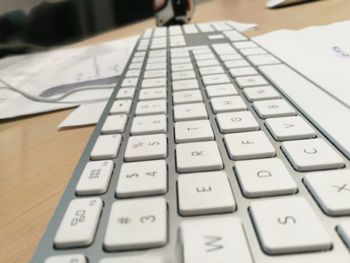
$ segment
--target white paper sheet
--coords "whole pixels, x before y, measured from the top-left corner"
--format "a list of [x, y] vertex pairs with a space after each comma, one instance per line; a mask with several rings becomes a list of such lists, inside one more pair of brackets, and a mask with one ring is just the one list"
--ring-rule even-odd
[[[116, 82], [116, 76], [120, 75], [127, 61], [137, 39], [138, 36], [85, 47], [71, 48], [34, 54], [18, 56], [6, 58], [0, 61], [0, 78], [4, 80], [16, 88], [33, 95], [53, 99], [69, 91], [83, 87], [96, 86], [108, 84], [111, 86]], [[106, 98], [110, 95], [111, 90], [105, 89], [101, 89], [82, 91], [72, 94], [60, 102], [77, 101], [80, 103], [50, 103], [36, 102], [28, 99], [17, 93], [6, 89], [0, 88], [0, 119], [10, 118], [20, 116], [50, 111], [77, 106], [85, 101]], [[0, 87], [3, 86], [0, 82]]]
[[224, 21], [226, 22], [233, 26], [237, 31], [241, 32], [245, 32], [250, 31], [256, 29], [257, 25], [256, 23], [241, 23], [233, 21]]
[[293, 31], [291, 30], [278, 30], [252, 39], [265, 48], [321, 87], [327, 92], [335, 97], [350, 108], [350, 21], [345, 21], [324, 26], [310, 27], [300, 30]]
[[87, 125], [96, 124], [98, 121], [105, 107], [107, 102], [98, 102], [100, 103], [83, 104], [81, 105], [64, 119], [64, 121], [62, 121], [58, 127], [60, 129], [70, 127], [83, 126]]

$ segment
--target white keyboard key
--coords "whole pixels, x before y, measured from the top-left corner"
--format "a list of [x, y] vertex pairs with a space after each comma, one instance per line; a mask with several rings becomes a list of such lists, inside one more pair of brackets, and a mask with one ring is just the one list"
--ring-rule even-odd
[[256, 201], [251, 204], [250, 209], [253, 221], [259, 237], [262, 246], [264, 251], [269, 254], [274, 255], [327, 250], [331, 248], [332, 242], [329, 235], [325, 230], [319, 219], [313, 211], [312, 208], [304, 198], [300, 197], [285, 197], [287, 198], [273, 199], [262, 201]]
[[199, 68], [200, 73], [203, 77], [203, 75], [208, 75], [215, 74], [224, 73], [224, 71], [222, 67], [220, 66], [213, 66], [209, 67], [203, 67]]
[[132, 100], [128, 99], [124, 100], [116, 100], [113, 104], [110, 111], [110, 114], [128, 114], [130, 112], [132, 104]]
[[230, 54], [220, 55], [220, 59], [225, 62], [228, 61], [235, 60], [239, 60], [243, 59], [243, 57], [237, 53], [235, 54]]
[[176, 143], [192, 142], [201, 141], [207, 141], [214, 140], [214, 136], [212, 128], [209, 120], [198, 120], [196, 121], [192, 121], [176, 122], [175, 125], [175, 137]]
[[197, 54], [194, 56], [196, 61], [201, 60], [215, 59], [216, 58], [214, 54], [212, 53], [206, 53], [204, 54]]
[[196, 77], [195, 72], [193, 71], [176, 71], [178, 72], [173, 72], [172, 75], [172, 79], [175, 80], [192, 79]]
[[197, 26], [202, 33], [206, 33], [215, 32], [215, 30], [210, 24], [204, 23], [199, 23], [201, 24], [197, 24]]
[[234, 85], [230, 83], [231, 84], [223, 84], [206, 86], [206, 90], [209, 98], [217, 97], [234, 95], [238, 95], [238, 93]]
[[133, 99], [135, 92], [135, 88], [123, 88], [119, 89], [119, 90], [117, 94], [116, 99]]
[[74, 199], [70, 202], [54, 239], [54, 243], [56, 248], [73, 248], [86, 246], [90, 245], [93, 241], [97, 227], [100, 216], [102, 210], [103, 204], [100, 198], [82, 198], [80, 199]]
[[100, 135], [97, 139], [90, 156], [91, 160], [99, 160], [112, 159], [116, 157], [118, 153], [120, 144], [121, 142], [121, 138], [122, 138], [120, 134], [113, 134], [109, 135]]
[[220, 84], [225, 83], [229, 83], [231, 82], [229, 78], [228, 78], [226, 74], [215, 74], [211, 75], [206, 75], [202, 77], [202, 78], [204, 85]]
[[139, 69], [129, 69], [126, 74], [125, 76], [128, 77], [139, 77], [141, 70]]
[[174, 92], [172, 96], [173, 96], [173, 101], [175, 105], [178, 104], [192, 103], [201, 102], [203, 101], [203, 98], [200, 91], [198, 90], [192, 90], [188, 91], [182, 91]]
[[138, 51], [147, 51], [148, 47], [149, 47], [149, 43], [150, 43], [149, 39], [142, 39], [139, 44], [137, 48]]
[[148, 45], [142, 45], [140, 44], [137, 48], [138, 51], [146, 51], [148, 47]]
[[88, 162], [85, 167], [80, 178], [78, 183], [76, 187], [76, 195], [84, 195], [101, 194], [106, 192], [107, 190], [114, 166], [113, 161], [108, 160], [106, 161], [98, 161]]
[[233, 47], [230, 44], [226, 43], [221, 43], [219, 44], [213, 44], [212, 47], [218, 55], [235, 54], [237, 53]]
[[184, 46], [186, 42], [185, 41], [185, 37], [182, 35], [178, 35], [176, 36], [172, 36], [169, 38], [170, 42], [170, 44], [173, 44], [173, 46], [179, 43], [184, 43]]
[[142, 51], [137, 51], [136, 53], [135, 51], [134, 57], [138, 57], [139, 56], [144, 57], [146, 54], [146, 52]]
[[136, 106], [135, 115], [137, 116], [141, 115], [158, 114], [165, 114], [167, 113], [167, 109], [166, 100], [148, 100], [146, 101], [139, 101]]
[[281, 97], [279, 93], [271, 86], [261, 86], [257, 87], [253, 87], [248, 89], [244, 89], [243, 92], [249, 101], [265, 100], [270, 99], [278, 99]]
[[149, 38], [148, 40], [149, 36], [148, 38], [142, 38], [139, 43], [139, 45], [143, 46], [147, 46], [150, 42]]
[[261, 197], [281, 195], [292, 194], [297, 193], [297, 186], [295, 182], [291, 176], [288, 170], [281, 160], [277, 158], [270, 158], [268, 159], [264, 159], [244, 161], [237, 161], [235, 164], [235, 171], [239, 180], [243, 194], [247, 197]]
[[170, 49], [170, 57], [184, 57], [182, 56], [188, 57], [189, 53], [189, 51], [188, 47], [173, 47], [171, 48]]
[[345, 220], [340, 223], [337, 227], [337, 230], [339, 234], [342, 238], [347, 247], [350, 248], [350, 221], [349, 219], [347, 220], [345, 222]]
[[[185, 52], [172, 52], [170, 56], [172, 57], [170, 58], [176, 58], [185, 57], [189, 57], [189, 55], [188, 51], [183, 51]], [[183, 64], [175, 64], [178, 65], [185, 65]], [[192, 64], [190, 63], [185, 63], [188, 64]]]
[[252, 114], [248, 111], [240, 111], [242, 112], [218, 113], [217, 116], [216, 116], [219, 128], [222, 133], [240, 132], [255, 131], [259, 130], [259, 125]]
[[183, 37], [182, 40], [178, 39], [179, 40], [174, 40], [170, 39], [170, 46], [173, 47], [178, 47], [185, 46], [186, 44], [185, 40]]
[[247, 67], [251, 65], [245, 60], [241, 59], [236, 59], [238, 60], [228, 60], [224, 61], [225, 66], [230, 69], [234, 68]]
[[183, 29], [185, 34], [194, 34], [199, 33], [199, 32], [195, 25], [193, 24], [185, 24], [184, 26], [183, 24]]
[[123, 163], [119, 176], [116, 192], [117, 197], [121, 198], [130, 197], [135, 197], [155, 195], [162, 194], [167, 191], [167, 168], [165, 160], [156, 160], [154, 161], [149, 161], [129, 163]]
[[139, 95], [139, 100], [149, 100], [166, 99], [167, 97], [167, 91], [165, 87], [161, 87], [163, 88], [155, 88], [141, 89]]
[[103, 135], [104, 134], [109, 134], [120, 133], [124, 132], [127, 121], [128, 118], [126, 114], [119, 114], [115, 115], [109, 115], [106, 119], [101, 131]]
[[304, 178], [304, 182], [320, 206], [327, 215], [334, 216], [341, 216], [350, 215], [350, 170], [336, 170], [332, 171], [326, 171], [310, 173], [307, 173]]
[[215, 114], [216, 113], [232, 111], [240, 111], [247, 110], [247, 107], [242, 98], [238, 96], [230, 96], [226, 97], [219, 97], [213, 98], [210, 100], [212, 108]]
[[261, 131], [253, 131], [251, 132], [245, 132], [241, 133], [229, 134], [224, 135], [224, 139], [230, 158], [234, 160], [238, 160], [251, 159], [272, 157], [276, 154], [273, 146], [265, 134]]
[[153, 36], [154, 38], [159, 37], [163, 37], [167, 36], [167, 28], [165, 27], [157, 27], [154, 29]]
[[174, 26], [170, 26], [168, 27], [169, 31], [169, 35], [171, 36], [178, 35], [182, 35], [182, 31], [181, 26], [177, 25], [172, 25]]
[[69, 254], [71, 255], [53, 256], [52, 256], [46, 259], [44, 263], [87, 263], [86, 257], [84, 255], [80, 254]]
[[255, 110], [260, 117], [265, 119], [266, 118], [279, 117], [296, 115], [295, 111], [285, 100], [281, 99], [276, 99], [272, 100], [256, 101], [252, 104]]
[[181, 38], [174, 40], [170, 39], [170, 46], [173, 47], [177, 47], [186, 46], [186, 43], [185, 38], [183, 38], [179, 39]]
[[200, 54], [207, 53], [212, 53], [212, 52], [208, 45], [197, 45], [195, 46], [191, 46], [187, 47], [187, 50], [189, 50], [193, 52], [194, 55], [198, 54], [202, 53]]
[[175, 48], [170, 48], [170, 51], [171, 55], [177, 53], [188, 53], [189, 49], [189, 47], [179, 47]]
[[275, 139], [281, 141], [285, 140], [306, 139], [312, 138], [316, 136], [315, 130], [302, 118], [299, 116], [293, 116], [291, 117], [287, 117], [275, 118], [267, 119], [265, 123], [267, 127]]
[[254, 76], [237, 77], [236, 80], [239, 85], [241, 88], [257, 86], [266, 85], [269, 83], [261, 76], [259, 75], [252, 75]]
[[188, 50], [191, 51], [192, 51], [193, 55], [206, 54], [213, 54], [213, 51], [208, 47], [210, 46], [205, 45], [202, 45], [198, 46], [188, 47]]
[[251, 41], [240, 41], [242, 42], [237, 42], [233, 43], [233, 46], [238, 49], [253, 48], [259, 47], [255, 43]]
[[206, 60], [200, 60], [196, 62], [198, 67], [216, 66], [219, 66], [220, 65], [217, 59], [210, 59]]
[[204, 45], [202, 46], [198, 46], [188, 47], [188, 51], [192, 51], [192, 52], [194, 56], [200, 54], [213, 54], [213, 52], [208, 46]]
[[158, 134], [154, 135], [131, 136], [128, 141], [124, 157], [126, 161], [137, 161], [157, 159], [165, 158], [167, 155], [167, 139], [165, 134]]
[[148, 57], [147, 64], [158, 63], [166, 63], [167, 61], [167, 57], [150, 57], [149, 59]]
[[149, 52], [149, 58], [160, 57], [166, 57], [167, 55], [167, 51], [166, 49], [162, 49], [160, 50], [153, 50]]
[[161, 69], [159, 70], [151, 70], [145, 71], [144, 76], [144, 78], [159, 78], [166, 77], [166, 71], [165, 69]]
[[282, 142], [282, 149], [295, 169], [299, 171], [306, 171], [321, 170], [326, 169], [339, 168], [344, 166], [344, 162], [340, 155], [326, 142], [323, 139], [318, 138], [312, 139], [293, 141]]
[[195, 120], [208, 119], [208, 115], [204, 104], [202, 103], [194, 103], [192, 104], [175, 105], [174, 108], [174, 118], [176, 122], [179, 121]]
[[193, 70], [193, 67], [191, 63], [187, 63], [183, 64], [179, 64], [171, 65], [171, 68], [172, 72], [180, 71], [189, 70]]
[[145, 68], [147, 70], [145, 71], [151, 70], [166, 69], [167, 64], [165, 63], [149, 63], [151, 64], [147, 64]]
[[181, 240], [183, 244], [183, 253], [184, 263], [214, 263], [212, 262], [229, 263], [235, 262], [244, 263], [253, 263], [253, 259], [252, 259], [244, 231], [241, 223], [238, 217], [229, 216], [225, 217], [221, 217], [201, 218], [189, 221], [182, 221], [180, 231], [181, 229]]
[[121, 86], [124, 87], [136, 87], [138, 80], [138, 78], [125, 78], [122, 83]]
[[252, 67], [248, 66], [249, 67], [242, 67], [230, 68], [230, 72], [231, 76], [235, 78], [235, 77], [239, 77], [244, 76], [255, 75], [259, 73]]
[[167, 79], [165, 78], [151, 78], [149, 79], [145, 79], [142, 81], [141, 88], [152, 88], [156, 87], [165, 86], [167, 85]]
[[167, 207], [165, 199], [156, 197], [158, 198], [137, 199], [131, 200], [120, 200], [113, 203], [111, 210], [104, 241], [104, 248], [108, 251], [131, 250], [143, 249], [156, 247], [160, 247], [166, 244], [167, 240]]
[[132, 63], [129, 65], [129, 69], [141, 69], [143, 64], [144, 63], [138, 63], [140, 62], [136, 63]]
[[255, 47], [257, 48], [242, 49], [241, 52], [244, 56], [255, 55], [267, 54], [267, 52], [263, 49], [259, 47]]
[[191, 63], [191, 61], [190, 57], [183, 57], [179, 58], [172, 58], [171, 60], [171, 64], [173, 65], [178, 64], [182, 64]]
[[216, 141], [211, 141], [209, 142], [200, 142], [177, 144], [176, 147], [176, 152], [177, 170], [180, 172], [195, 172], [204, 171], [219, 170], [223, 168], [223, 164], [219, 150]]
[[236, 31], [231, 31], [229, 32], [224, 32], [224, 33], [228, 39], [229, 37], [229, 39], [234, 42], [237, 41], [243, 41], [248, 39], [240, 33]]
[[131, 61], [131, 63], [143, 62], [144, 61], [144, 57], [138, 56], [139, 57], [134, 57]]
[[141, 135], [159, 133], [166, 133], [167, 131], [167, 120], [166, 115], [160, 115], [140, 116], [134, 117], [132, 124], [130, 133], [132, 134], [130, 135]]
[[181, 80], [173, 81], [172, 83], [173, 91], [189, 90], [194, 89], [199, 89], [199, 87], [197, 79], [189, 79], [185, 80]]
[[247, 58], [253, 65], [258, 66], [265, 65], [278, 64], [281, 62], [270, 54], [266, 54], [264, 55], [252, 55], [247, 57]]
[[225, 172], [221, 171], [216, 172], [210, 172], [186, 174], [180, 174], [177, 181], [178, 191], [178, 199], [179, 213], [184, 216], [202, 215], [232, 212], [236, 209], [236, 204], [232, 192], [229, 181]]
[[208, 39], [211, 40], [225, 39], [225, 36], [222, 34], [212, 34], [208, 36]]

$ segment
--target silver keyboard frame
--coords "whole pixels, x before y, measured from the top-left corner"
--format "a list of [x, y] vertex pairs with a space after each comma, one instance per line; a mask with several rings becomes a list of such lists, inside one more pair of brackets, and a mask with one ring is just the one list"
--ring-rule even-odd
[[[88, 262], [97, 262], [103, 258], [133, 255], [156, 255], [162, 258], [165, 263], [172, 263], [183, 262], [181, 241], [179, 225], [183, 220], [195, 220], [200, 218], [217, 217], [232, 215], [238, 216], [242, 222], [254, 262], [261, 263], [276, 262], [296, 262], [300, 263], [311, 262], [350, 262], [350, 254], [337, 232], [336, 227], [341, 220], [350, 219], [350, 217], [330, 217], [324, 214], [302, 181], [305, 173], [295, 171], [280, 148], [281, 143], [275, 140], [265, 126], [264, 121], [258, 117], [250, 102], [246, 98], [225, 67], [220, 59], [219, 60], [229, 77], [236, 86], [237, 90], [258, 122], [261, 130], [265, 133], [273, 144], [277, 153], [276, 157], [282, 160], [297, 183], [298, 189], [297, 194], [287, 196], [302, 196], [306, 198], [332, 238], [333, 242], [333, 247], [331, 251], [285, 255], [281, 256], [270, 256], [264, 253], [259, 243], [249, 212], [249, 206], [252, 201], [268, 199], [279, 197], [253, 198], [243, 197], [238, 180], [233, 171], [235, 161], [229, 159], [223, 140], [223, 135], [219, 130], [216, 120], [202, 82], [192, 52], [191, 59], [196, 73], [200, 88], [213, 130], [224, 164], [224, 169], [228, 175], [238, 209], [234, 213], [202, 216], [183, 217], [178, 214], [176, 186], [178, 173], [175, 166], [175, 149], [173, 112], [171, 83], [170, 50], [168, 42], [167, 81], [168, 86], [167, 95], [167, 118], [168, 130], [167, 134], [168, 154], [166, 160], [168, 167], [168, 192], [163, 195], [168, 204], [168, 242], [166, 246], [160, 248], [122, 252], [106, 252], [103, 248], [103, 242], [112, 203], [118, 200], [115, 193], [119, 173], [130, 132], [132, 122], [131, 120], [135, 113], [136, 103], [139, 94], [141, 81], [138, 83], [134, 97], [133, 103], [117, 158], [113, 160], [115, 167], [107, 192], [99, 196], [103, 201], [104, 205], [94, 241], [90, 246], [84, 248], [70, 249], [54, 249], [53, 240], [70, 201], [76, 198], [75, 188], [86, 163], [90, 160], [90, 153], [98, 136], [100, 135], [103, 124], [108, 115], [136, 49], [135, 48], [107, 104], [85, 149], [50, 223], [33, 258], [31, 263], [40, 263], [45, 261], [47, 257], [55, 255], [78, 254], [83, 254], [88, 258]], [[232, 43], [228, 39], [208, 40], [209, 32], [189, 35], [184, 34], [187, 46], [208, 45], [219, 43]], [[346, 164], [344, 169], [349, 168], [350, 162], [304, 115], [301, 111], [294, 106], [298, 115], [304, 118], [316, 131], [317, 137], [325, 139], [343, 158]], [[285, 99], [292, 105], [294, 104], [279, 90], [277, 85], [271, 84], [281, 93], [281, 97]], [[147, 52], [140, 76], [143, 76], [148, 55]], [[135, 46], [139, 44], [140, 38]]]

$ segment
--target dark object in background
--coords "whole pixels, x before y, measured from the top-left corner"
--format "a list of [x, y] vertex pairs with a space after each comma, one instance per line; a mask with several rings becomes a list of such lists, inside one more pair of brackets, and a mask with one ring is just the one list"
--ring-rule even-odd
[[[12, 11], [0, 15], [0, 58], [7, 55], [29, 53], [55, 46], [79, 41], [105, 31], [117, 28], [126, 24], [154, 16], [156, 9], [157, 25], [183, 24], [189, 21], [193, 12], [194, 0], [62, 0], [53, 2], [49, 1], [33, 0], [27, 0], [27, 8], [18, 5], [13, 1]], [[28, 5], [33, 6], [28, 9]]]
[[[129, 23], [154, 16], [153, 6], [153, 0], [62, 0], [53, 2], [46, 1], [42, 1], [28, 10], [22, 10], [22, 6], [16, 6], [16, 0], [13, 5], [12, 10], [6, 13], [0, 14], [0, 57], [8, 54], [23, 53], [33, 51], [40, 48], [56, 46], [70, 43], [84, 39], [105, 31], [110, 30]], [[34, 2], [36, 0], [27, 0]]]
[[84, 34], [79, 15], [79, 1], [64, 1], [62, 2], [44, 2], [32, 9], [29, 14], [26, 25], [24, 27], [23, 37], [26, 43], [27, 42], [38, 44], [45, 46], [50, 46], [66, 42], [67, 41], [74, 41], [80, 38]]
[[157, 26], [166, 26], [179, 24], [180, 25], [184, 24], [189, 22], [192, 16], [194, 4], [192, 0], [165, 0], [165, 4], [164, 5], [161, 9], [156, 12], [156, 20]]

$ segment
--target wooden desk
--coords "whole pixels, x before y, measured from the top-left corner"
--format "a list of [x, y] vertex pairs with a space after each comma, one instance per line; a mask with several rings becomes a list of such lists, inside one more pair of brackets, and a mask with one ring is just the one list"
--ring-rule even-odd
[[[61, 131], [57, 131], [57, 125], [73, 110], [63, 110], [53, 113], [45, 114], [2, 122], [0, 126], [0, 262], [28, 262], [31, 258], [57, 205], [74, 168], [94, 127], [88, 127]], [[207, 2], [197, 6], [193, 22], [230, 19], [242, 22], [253, 22], [258, 24], [258, 30], [251, 32], [247, 35], [253, 36], [281, 28], [297, 29], [313, 25], [320, 25], [350, 19], [350, 0], [326, 0], [275, 10], [267, 10], [264, 6], [265, 0], [219, 0]], [[145, 28], [154, 26], [154, 20], [150, 19], [145, 21], [119, 29], [79, 43], [79, 45], [90, 44], [132, 35], [140, 33]]]

